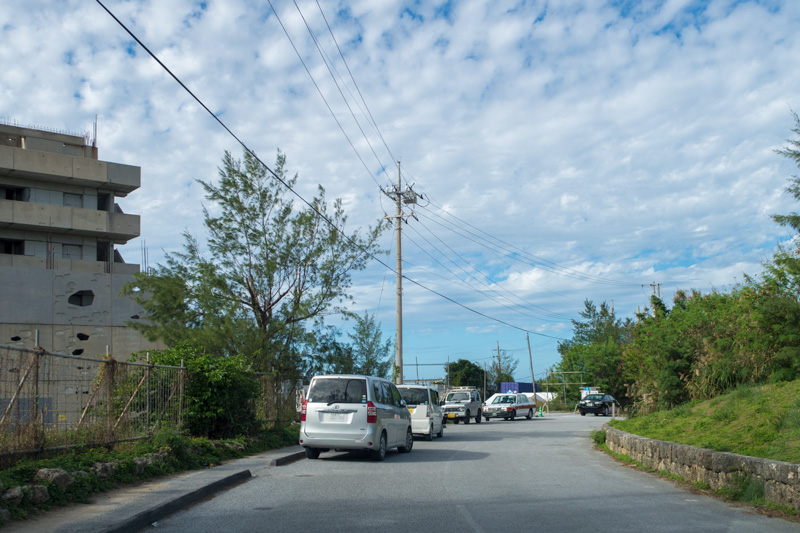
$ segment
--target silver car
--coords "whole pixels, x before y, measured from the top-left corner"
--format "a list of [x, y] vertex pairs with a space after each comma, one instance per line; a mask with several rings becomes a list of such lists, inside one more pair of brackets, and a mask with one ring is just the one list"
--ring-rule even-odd
[[317, 459], [321, 452], [331, 450], [370, 450], [376, 460], [380, 461], [385, 458], [387, 450], [395, 448], [402, 453], [409, 453], [413, 446], [410, 413], [396, 386], [390, 381], [378, 377], [355, 375], [325, 375], [312, 378], [306, 398], [302, 405], [299, 444], [304, 447], [308, 459]]

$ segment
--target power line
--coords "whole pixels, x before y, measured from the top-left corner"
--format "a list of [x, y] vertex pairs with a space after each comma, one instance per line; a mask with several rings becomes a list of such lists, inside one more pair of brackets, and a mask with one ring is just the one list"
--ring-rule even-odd
[[[324, 214], [291, 187], [265, 163], [196, 95], [123, 23], [105, 6], [101, 0], [96, 0], [97, 4], [101, 6], [134, 41], [154, 60], [236, 141], [250, 155], [283, 186], [312, 210], [318, 216], [333, 228], [337, 230], [350, 244], [360, 249], [364, 253], [386, 268], [396, 273], [396, 271], [373, 254], [364, 249]], [[403, 278], [419, 287], [475, 314], [517, 330], [527, 332], [535, 335], [559, 340], [563, 339], [519, 327], [476, 310], [428, 287], [413, 279], [403, 276]]]
[[350, 138], [347, 134], [342, 125], [336, 116], [331, 107], [298, 50], [273, 5], [271, 0], [267, 0], [281, 27], [289, 40], [292, 47], [311, 80], [336, 123], [367, 172], [380, 188], [380, 184], [369, 169]]

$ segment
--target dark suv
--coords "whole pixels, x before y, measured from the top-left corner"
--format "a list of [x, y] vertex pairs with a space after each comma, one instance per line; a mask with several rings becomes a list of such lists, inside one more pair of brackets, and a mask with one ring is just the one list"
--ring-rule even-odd
[[610, 395], [606, 394], [590, 394], [579, 401], [578, 408], [582, 417], [587, 413], [594, 413], [596, 417], [599, 415], [608, 416], [613, 412], [620, 413], [621, 409], [620, 403]]

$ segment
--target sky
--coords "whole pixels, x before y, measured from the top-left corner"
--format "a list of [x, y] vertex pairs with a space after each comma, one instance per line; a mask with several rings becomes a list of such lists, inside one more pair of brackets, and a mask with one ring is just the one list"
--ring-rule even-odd
[[[310, 200], [322, 184], [329, 199], [342, 198], [350, 230], [372, 226], [395, 212], [395, 204], [382, 192], [396, 184], [399, 160], [402, 185], [422, 195], [402, 226], [404, 378], [439, 379], [448, 360], [468, 359], [482, 366], [492, 364], [499, 348], [519, 360], [515, 380], [531, 381], [531, 361], [537, 381], [559, 360], [558, 343], [569, 338], [586, 300], [612, 305], [618, 318], [634, 317], [657, 289], [669, 306], [676, 290], [726, 290], [753, 274], [791, 234], [769, 217], [798, 209], [784, 190], [797, 167], [775, 153], [792, 137], [793, 112], [800, 109], [800, 2], [789, 0], [498, 1], [314, 0], [101, 0], [104, 5], [244, 143], [269, 165], [282, 150], [290, 173], [298, 173], [297, 194]], [[118, 201], [124, 212], [141, 215], [141, 237], [120, 248], [126, 262], [153, 265], [182, 248], [184, 230], [203, 240], [203, 206], [211, 209], [197, 180], [214, 181], [225, 150], [240, 158], [243, 147], [94, 0], [5, 2], [0, 10], [0, 122], [85, 133], [96, 131], [100, 159], [141, 166], [141, 188]], [[385, 231], [380, 242], [387, 253], [353, 276], [351, 311], [374, 314], [387, 340], [396, 334], [395, 231]]]

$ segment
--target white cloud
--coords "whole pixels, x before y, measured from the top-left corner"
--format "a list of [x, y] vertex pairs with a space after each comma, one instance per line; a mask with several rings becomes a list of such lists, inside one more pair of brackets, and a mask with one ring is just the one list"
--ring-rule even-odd
[[[768, 215], [797, 209], [782, 189], [796, 168], [773, 153], [791, 134], [790, 108], [800, 109], [800, 73], [791, 67], [800, 49], [800, 4], [793, 2], [635, 2], [622, 9], [587, 1], [548, 3], [454, 2], [443, 17], [443, 4], [385, 1], [320, 2], [392, 156], [350, 96], [357, 95], [314, 1], [298, 3], [319, 41], [345, 81], [341, 86], [380, 160], [373, 155], [346, 108], [292, 2], [274, 3], [290, 36], [364, 162], [360, 162], [328, 111], [269, 7], [253, 1], [109, 1], [105, 2], [214, 112], [269, 164], [280, 147], [286, 154], [291, 173], [299, 172], [298, 192], [309, 198], [321, 182], [331, 198], [341, 197], [350, 215], [349, 227], [372, 225], [395, 208], [372, 181], [387, 185], [396, 181], [396, 158], [401, 160], [405, 179], [433, 202], [417, 208], [419, 222], [410, 219], [404, 243], [405, 274], [426, 287], [513, 326], [558, 337], [570, 335], [570, 320], [547, 321], [543, 311], [576, 319], [585, 299], [614, 301], [618, 314], [629, 315], [648, 301], [649, 282], [662, 283], [665, 292], [689, 287], [704, 290], [729, 285], [758, 270], [761, 260], [786, 234]], [[127, 213], [139, 213], [152, 264], [181, 245], [183, 228], [202, 236], [202, 192], [194, 179], [214, 179], [224, 149], [240, 156], [242, 148], [95, 4], [70, 0], [56, 3], [34, 0], [6, 5], [0, 14], [0, 32], [8, 46], [0, 48], [0, 118], [87, 132], [98, 115], [100, 158], [142, 166], [142, 188], [119, 202]], [[490, 320], [408, 282], [404, 286], [405, 348], [427, 362], [442, 362], [455, 353], [485, 357], [496, 345], [516, 346], [524, 332]], [[394, 330], [394, 275], [376, 262], [357, 277], [352, 291], [359, 309], [377, 312], [387, 334]], [[555, 340], [540, 336], [538, 375], [557, 358]], [[134, 241], [123, 249], [127, 261], [139, 261], [140, 242]], [[496, 293], [471, 278], [465, 271], [486, 282]], [[393, 231], [382, 238], [389, 249]]]

